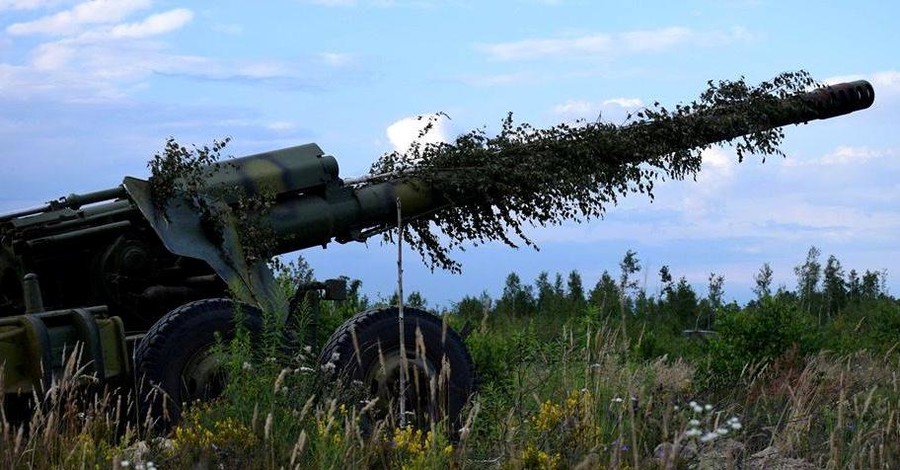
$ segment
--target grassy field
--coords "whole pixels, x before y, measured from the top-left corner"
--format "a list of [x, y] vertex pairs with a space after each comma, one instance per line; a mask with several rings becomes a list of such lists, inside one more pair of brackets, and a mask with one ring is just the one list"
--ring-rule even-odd
[[[804, 296], [789, 292], [761, 292], [760, 298], [745, 306], [721, 305], [714, 294], [701, 299], [686, 285], [673, 282], [655, 296], [627, 283], [627, 275], [618, 282], [601, 282], [587, 294], [571, 276], [566, 287], [543, 276], [531, 287], [509, 278], [502, 299], [465, 298], [442, 315], [458, 331], [469, 325], [466, 341], [478, 371], [479, 389], [454, 430], [445, 421], [427, 429], [399, 428], [395, 416], [375, 423], [366, 420], [366, 399], [322, 379], [314, 350], [284, 354], [273, 344], [262, 353], [243, 336], [221, 348], [230, 379], [223, 396], [215, 402], [191, 405], [182, 422], [166, 433], [146, 423], [130, 395], [97, 389], [72, 360], [65, 377], [45, 397], [28, 424], [13, 424], [3, 415], [0, 468], [17, 468], [683, 468], [900, 469], [900, 302], [882, 292], [846, 293], [838, 309], [831, 310], [826, 295]], [[325, 324], [333, 327], [370, 302], [354, 292], [350, 300], [324, 310]], [[706, 324], [718, 334], [689, 338], [681, 330]]]

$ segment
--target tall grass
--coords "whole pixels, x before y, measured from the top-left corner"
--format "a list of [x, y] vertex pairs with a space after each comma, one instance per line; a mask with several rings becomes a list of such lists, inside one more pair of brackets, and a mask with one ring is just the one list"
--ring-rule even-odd
[[[222, 352], [231, 380], [218, 401], [192, 406], [179, 425], [166, 434], [157, 434], [141, 419], [133, 395], [98, 386], [72, 355], [63, 374], [44, 395], [30, 397], [37, 405], [29, 421], [17, 424], [2, 416], [1, 468], [644, 468], [762, 468], [791, 464], [793, 468], [900, 469], [900, 355], [894, 350], [878, 354], [861, 351], [845, 355], [823, 352], [805, 356], [795, 349], [774, 359], [748, 364], [728, 387], [710, 388], [703, 360], [663, 356], [645, 359], [640, 351], [647, 329], [634, 325], [627, 337], [614, 319], [603, 320], [589, 309], [560, 316], [486, 318], [467, 340], [480, 374], [480, 390], [473, 396], [460, 429], [451, 436], [439, 425], [428, 429], [398, 428], [396, 415], [374, 423], [368, 420], [374, 402], [321, 379], [313, 350], [301, 350], [289, 356], [256, 357], [247, 344], [227, 344]], [[447, 321], [457, 324], [462, 320], [450, 314]]]

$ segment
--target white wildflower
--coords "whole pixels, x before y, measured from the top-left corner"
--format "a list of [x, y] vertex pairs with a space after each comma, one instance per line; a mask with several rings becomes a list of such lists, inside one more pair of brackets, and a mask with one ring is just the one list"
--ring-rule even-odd
[[712, 410], [713, 408], [711, 404], [707, 404], [705, 405], [704, 406], [704, 410], [708, 412]]
[[718, 438], [720, 436], [715, 432], [709, 432], [705, 434], [700, 438], [701, 442], [709, 442], [714, 440]]
[[691, 419], [688, 423], [689, 426], [693, 427], [697, 427], [700, 425], [700, 421], [696, 419]]
[[721, 427], [717, 429], [716, 430], [715, 432], [721, 436], [727, 435], [729, 431], [728, 430], [727, 428], [723, 428]]
[[688, 437], [693, 437], [700, 436], [703, 432], [696, 428], [692, 428], [685, 432], [685, 436]]

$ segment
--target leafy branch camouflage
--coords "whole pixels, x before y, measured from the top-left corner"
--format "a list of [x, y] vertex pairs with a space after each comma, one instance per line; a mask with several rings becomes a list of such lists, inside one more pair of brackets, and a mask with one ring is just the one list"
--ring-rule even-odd
[[[223, 240], [223, 231], [227, 225], [233, 224], [241, 241], [245, 261], [251, 265], [261, 261], [266, 262], [274, 254], [270, 251], [275, 244], [276, 237], [271, 227], [263, 223], [265, 219], [260, 216], [269, 212], [275, 202], [275, 193], [262, 188], [256, 195], [249, 196], [238, 185], [210, 187], [209, 182], [215, 173], [222, 170], [212, 165], [222, 160], [222, 154], [232, 137], [212, 141], [212, 145], [187, 147], [177, 143], [173, 137], [168, 137], [163, 152], [155, 154], [148, 164], [151, 175], [149, 179], [151, 197], [162, 215], [175, 196], [181, 195], [199, 212], [207, 234], [220, 248]], [[231, 200], [235, 201], [228, 210], [219, 204], [219, 200]]]
[[[658, 103], [628, 116], [624, 124], [578, 121], [541, 129], [515, 121], [509, 113], [496, 136], [488, 136], [483, 128], [465, 133], [446, 143], [414, 143], [409, 151], [388, 153], [374, 163], [370, 173], [398, 178], [416, 178], [433, 187], [451, 202], [451, 206], [406, 223], [402, 236], [432, 266], [459, 272], [461, 265], [450, 257], [450, 251], [472, 241], [475, 245], [497, 240], [513, 247], [523, 244], [537, 248], [524, 231], [526, 226], [558, 225], [567, 220], [583, 221], [599, 217], [622, 197], [635, 192], [652, 197], [656, 181], [694, 177], [701, 168], [702, 152], [726, 135], [725, 142], [734, 147], [740, 162], [749, 154], [784, 156], [779, 147], [784, 136], [782, 129], [765, 125], [792, 106], [807, 106], [802, 102], [778, 102], [816, 85], [808, 72], [788, 72], [753, 87], [743, 80], [708, 82], [708, 88], [694, 101], [668, 109]], [[435, 122], [429, 120], [422, 134], [429, 132]]]

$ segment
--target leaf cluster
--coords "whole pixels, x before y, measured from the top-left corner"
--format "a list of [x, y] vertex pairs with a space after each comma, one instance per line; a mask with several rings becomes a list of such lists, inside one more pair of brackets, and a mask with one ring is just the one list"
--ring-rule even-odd
[[[151, 174], [149, 179], [151, 199], [162, 215], [174, 198], [180, 197], [197, 211], [207, 234], [220, 250], [225, 239], [224, 233], [230, 227], [234, 228], [241, 243], [244, 260], [250, 264], [266, 260], [272, 255], [271, 251], [277, 240], [272, 228], [264, 222], [264, 215], [270, 212], [275, 202], [275, 193], [265, 188], [257, 188], [257, 192], [251, 195], [237, 185], [221, 185], [213, 186], [209, 184], [217, 172], [226, 170], [228, 163], [219, 163], [225, 148], [231, 141], [230, 137], [213, 141], [212, 145], [187, 147], [178, 143], [173, 137], [169, 137], [162, 152], [156, 154], [147, 164]], [[223, 205], [220, 201], [233, 201], [230, 206]], [[231, 170], [241, 171], [232, 165]]]
[[[543, 129], [515, 121], [510, 113], [502, 122], [499, 133], [490, 136], [483, 128], [460, 135], [450, 142], [414, 143], [408, 151], [384, 154], [371, 168], [371, 174], [421, 180], [447, 201], [446, 207], [405, 223], [402, 236], [432, 266], [459, 272], [461, 266], [450, 257], [450, 251], [467, 243], [480, 244], [497, 240], [515, 248], [519, 245], [535, 246], [526, 233], [527, 226], [549, 226], [572, 220], [580, 222], [603, 216], [607, 208], [633, 192], [653, 197], [654, 183], [668, 179], [679, 180], [695, 176], [701, 168], [702, 152], [719, 141], [734, 147], [740, 161], [747, 155], [784, 155], [779, 147], [785, 134], [775, 124], [783, 121], [784, 116], [802, 115], [803, 100], [789, 100], [815, 83], [805, 71], [785, 73], [753, 87], [743, 80], [711, 82], [697, 100], [668, 109], [657, 103], [628, 116], [624, 124], [583, 121], [564, 123]], [[432, 116], [420, 137], [430, 131], [434, 123]]]

